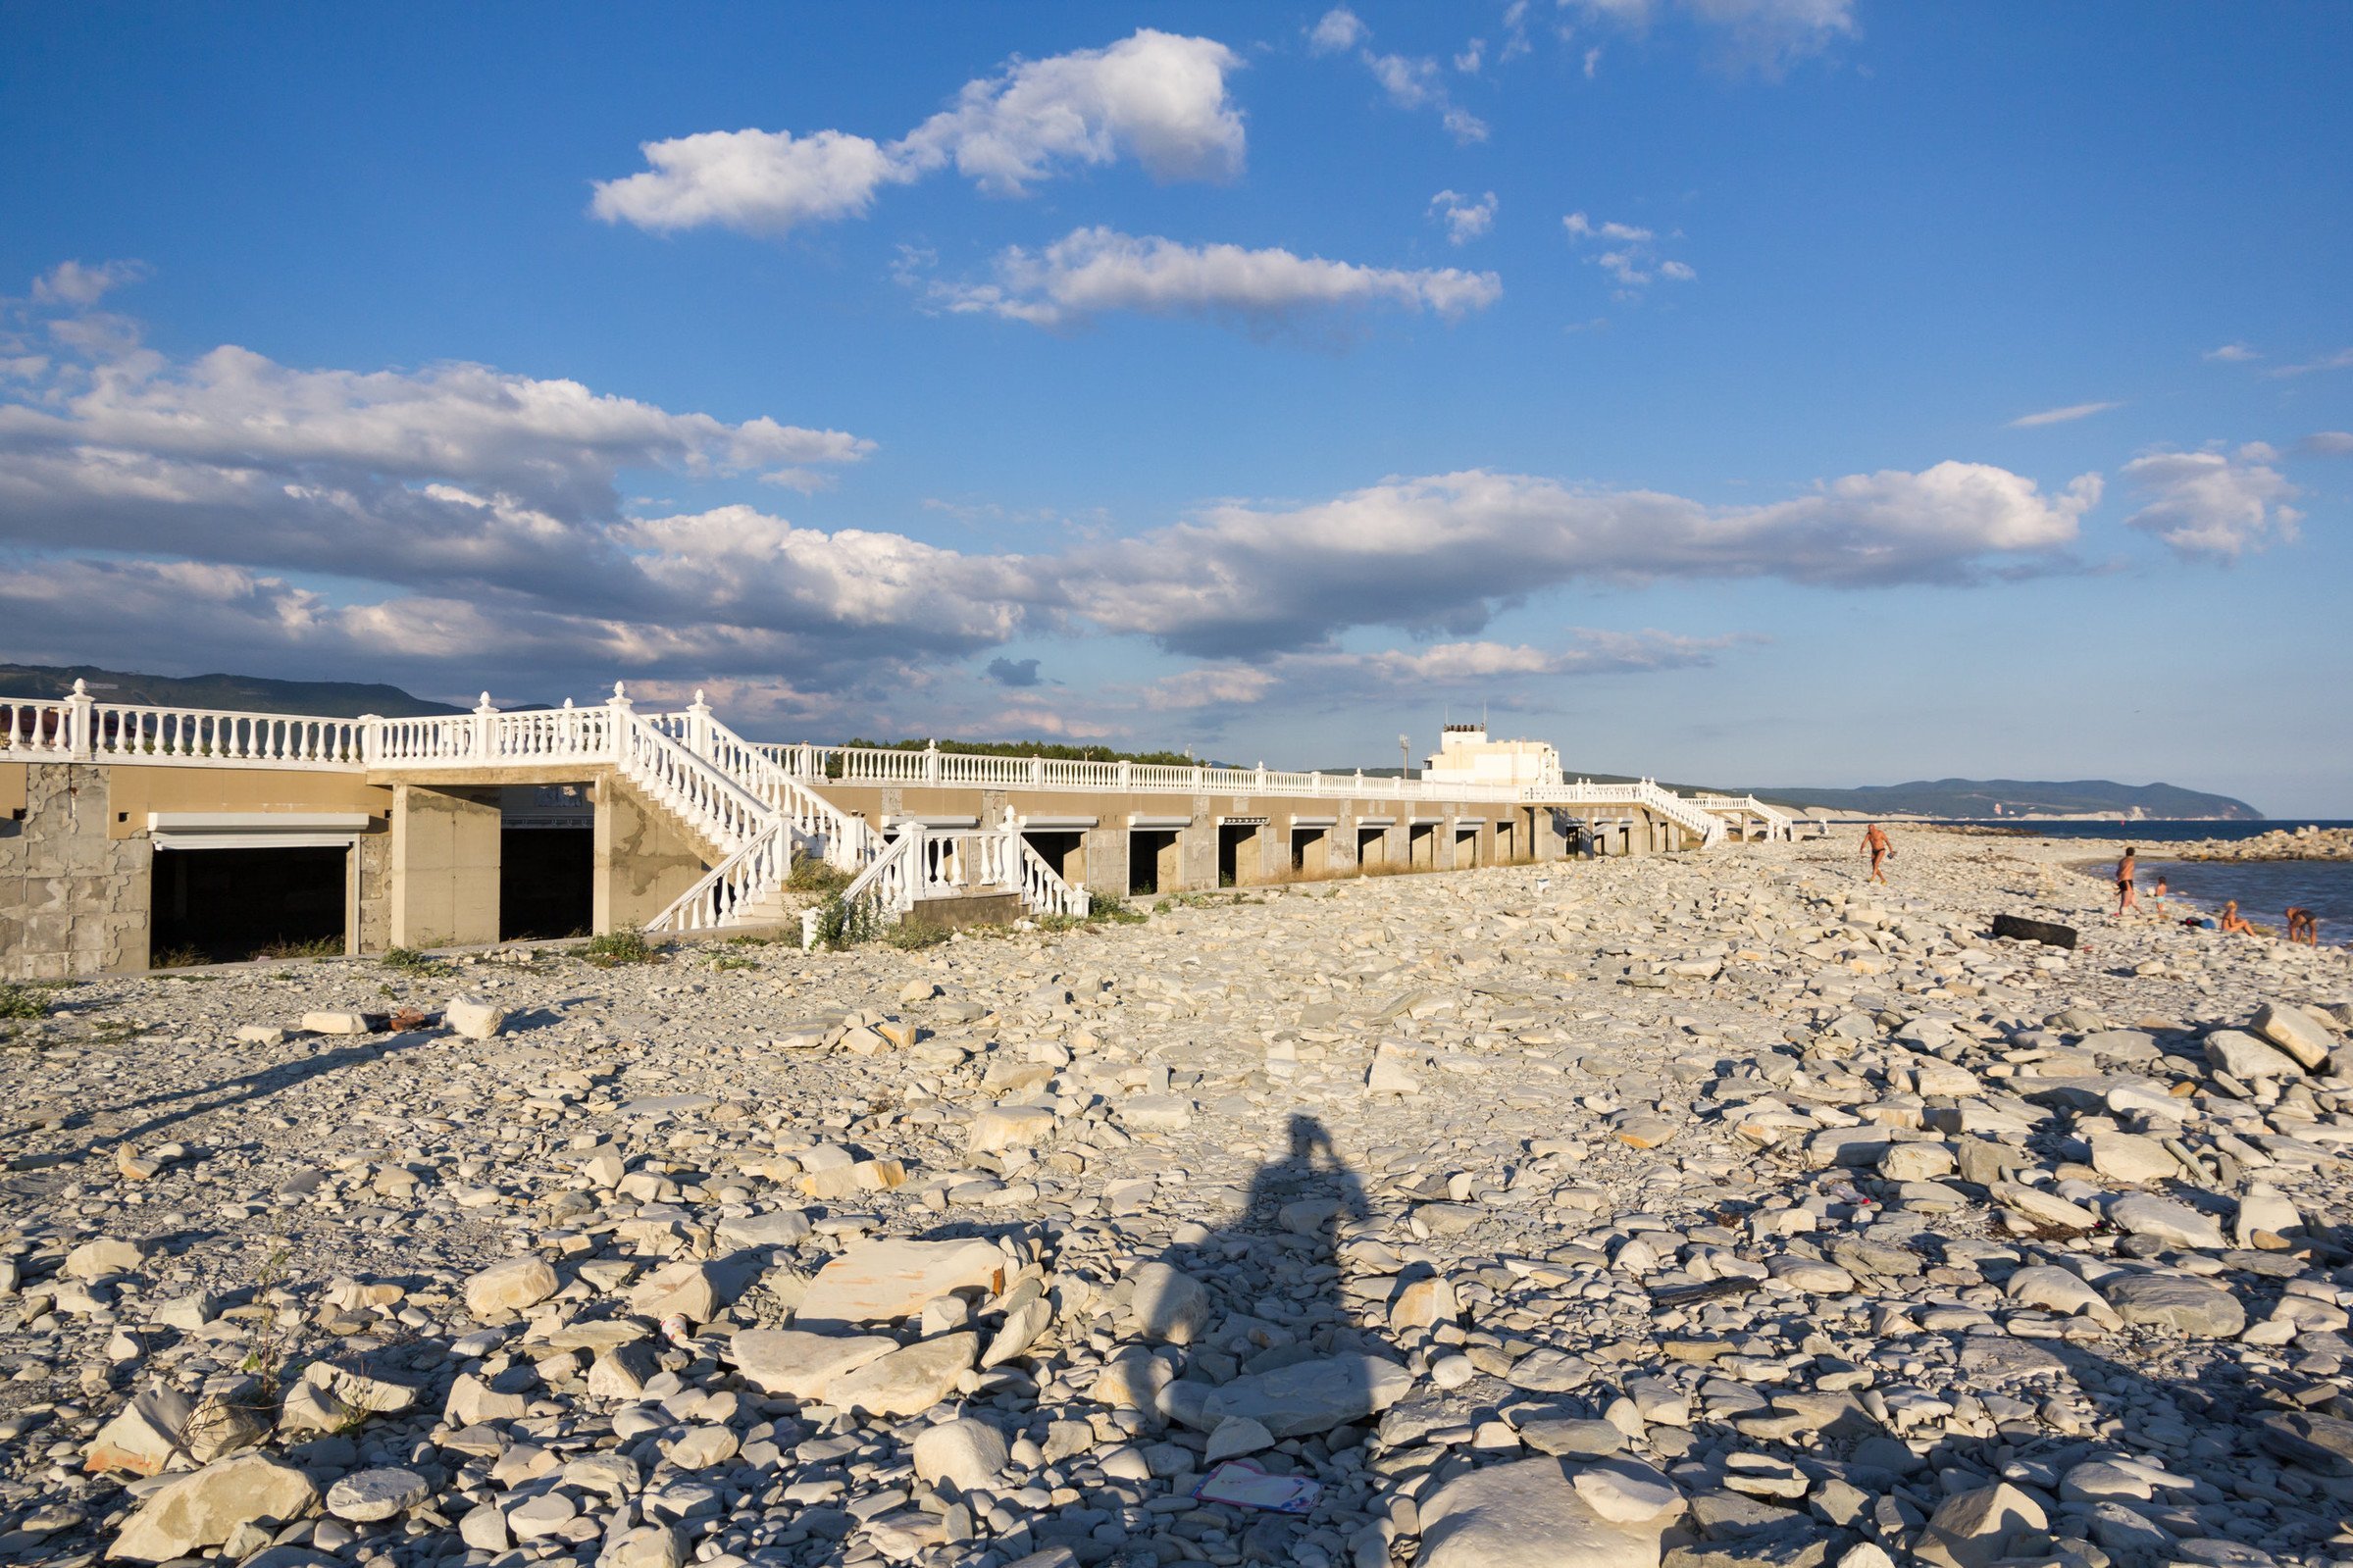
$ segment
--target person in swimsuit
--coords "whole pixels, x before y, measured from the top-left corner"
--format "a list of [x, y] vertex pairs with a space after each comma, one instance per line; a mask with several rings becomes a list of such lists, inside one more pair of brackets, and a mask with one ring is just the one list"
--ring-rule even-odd
[[1863, 846], [1870, 858], [1869, 876], [1867, 880], [1886, 885], [1886, 880], [1883, 871], [1883, 861], [1892, 854], [1892, 847], [1888, 837], [1876, 823], [1868, 824], [1863, 838]]
[[2158, 914], [2163, 915], [2169, 892], [2168, 879], [2162, 872], [2156, 880], [2153, 891], [2153, 901]]
[[2119, 902], [2116, 914], [2120, 920], [2125, 912], [2136, 910], [2136, 850], [2128, 845], [2116, 869], [2116, 881]]
[[2290, 943], [2300, 942], [2318, 947], [2317, 935], [2318, 919], [2310, 909], [2299, 906], [2291, 906], [2285, 912], [2287, 926], [2286, 938]]
[[2227, 900], [2224, 908], [2220, 925], [2221, 932], [2227, 934], [2254, 934], [2254, 928], [2238, 911], [2237, 900]]

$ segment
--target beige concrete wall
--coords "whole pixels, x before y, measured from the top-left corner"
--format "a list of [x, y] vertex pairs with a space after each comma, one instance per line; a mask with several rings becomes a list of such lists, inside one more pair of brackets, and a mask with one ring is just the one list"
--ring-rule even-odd
[[117, 839], [109, 835], [107, 768], [82, 764], [30, 764], [15, 767], [14, 788], [21, 801], [0, 818], [0, 975], [10, 979], [53, 979], [146, 967], [149, 952], [150, 850], [146, 838]]
[[594, 782], [595, 812], [592, 927], [597, 934], [641, 927], [684, 893], [710, 868], [700, 844], [672, 815], [654, 805], [615, 773], [605, 773]]
[[20, 820], [26, 807], [26, 764], [0, 764], [0, 831], [4, 831], [7, 823]]
[[366, 784], [359, 775], [302, 771], [139, 765], [118, 765], [107, 769], [111, 835], [120, 838], [145, 834], [149, 812], [237, 812], [364, 813], [388, 824], [393, 806], [392, 788]]
[[384, 935], [389, 946], [415, 948], [496, 942], [499, 938], [500, 812], [496, 787], [440, 788], [405, 783], [394, 784], [389, 854], [389, 892]]

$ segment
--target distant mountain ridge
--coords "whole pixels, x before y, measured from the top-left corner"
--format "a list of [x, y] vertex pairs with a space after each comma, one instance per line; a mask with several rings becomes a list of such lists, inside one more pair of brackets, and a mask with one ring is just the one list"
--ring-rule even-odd
[[383, 683], [284, 681], [216, 673], [180, 679], [84, 666], [58, 667], [0, 662], [0, 694], [50, 697], [68, 696], [76, 679], [84, 680], [92, 696], [100, 701], [349, 718], [367, 714], [397, 718], [459, 714], [468, 709], [418, 698], [398, 687]]
[[2123, 819], [2261, 821], [2262, 813], [2244, 801], [2160, 783], [2136, 786], [2100, 779], [2070, 782], [1946, 779], [1852, 788], [1760, 787], [1753, 791], [1762, 798], [1813, 807], [1950, 818], [1989, 819], [1997, 816], [2037, 815], [2116, 816]]

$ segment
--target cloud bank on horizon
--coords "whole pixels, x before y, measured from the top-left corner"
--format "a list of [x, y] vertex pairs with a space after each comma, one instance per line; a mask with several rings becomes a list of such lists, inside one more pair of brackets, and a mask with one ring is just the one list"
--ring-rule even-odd
[[[1755, 187], [1754, 124], [1788, 120], [1828, 191], [1853, 192], [1851, 116], [1878, 94], [1874, 33], [1932, 25], [1850, 0], [1495, 0], [1439, 25], [1407, 9], [1330, 4], [1207, 36], [1115, 24], [1033, 53], [931, 40], [896, 78], [832, 100], [911, 106], [876, 116], [792, 113], [814, 77], [775, 90], [776, 114], [639, 139], [642, 168], [618, 172], [574, 149], [590, 193], [539, 258], [548, 326], [372, 341], [358, 310], [316, 340], [212, 328], [168, 244], [108, 260], [54, 225], [0, 314], [0, 614], [9, 657], [392, 678], [439, 694], [492, 683], [511, 699], [592, 692], [615, 677], [729, 692], [774, 733], [1001, 730], [1131, 739], [1308, 734], [1337, 747], [1393, 732], [1389, 711], [1453, 694], [1531, 716], [1585, 710], [1579, 689], [1739, 690], [1769, 707], [1768, 670], [1828, 655], [1932, 674], [1954, 668], [1904, 639], [2030, 625], [2080, 650], [2119, 582], [2196, 605], [2278, 582], [2274, 561], [2340, 562], [2353, 356], [2328, 319], [2222, 307], [2182, 321], [2163, 361], [2021, 323], [2000, 346], [1973, 315], [1926, 376], [1859, 342], [1969, 312], [1975, 278], [1850, 255], [1865, 230], [1800, 178], [1775, 203]], [[571, 294], [563, 258], [588, 245], [669, 326], [638, 334], [610, 278]], [[1659, 99], [1674, 151], [1614, 136]], [[1032, 442], [1070, 477], [1010, 485]], [[552, 325], [571, 310], [611, 329], [616, 352]], [[1740, 742], [1739, 719], [1681, 729], [1691, 745]], [[652, 124], [711, 126], [690, 93]], [[711, 288], [711, 343], [680, 334]], [[1790, 772], [1769, 746], [1745, 773]]]

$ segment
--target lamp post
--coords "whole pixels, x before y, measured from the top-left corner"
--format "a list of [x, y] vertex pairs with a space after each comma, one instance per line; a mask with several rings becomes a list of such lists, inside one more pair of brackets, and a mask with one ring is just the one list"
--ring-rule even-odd
[[1401, 780], [1410, 779], [1409, 752], [1409, 735], [1402, 733], [1398, 738], [1401, 749]]

